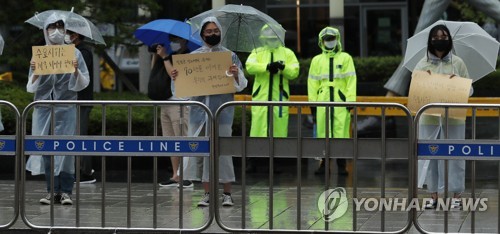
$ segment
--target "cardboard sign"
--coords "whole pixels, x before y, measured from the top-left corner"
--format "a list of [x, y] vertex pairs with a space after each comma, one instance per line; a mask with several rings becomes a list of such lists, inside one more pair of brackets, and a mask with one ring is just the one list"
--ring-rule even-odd
[[208, 95], [231, 93], [235, 93], [234, 81], [234, 77], [230, 77], [225, 75], [232, 63], [231, 52], [227, 51], [225, 52], [217, 52], [193, 54], [189, 54], [173, 55], [172, 61], [174, 68], [178, 71], [178, 75], [175, 81], [175, 90], [176, 96], [181, 97], [201, 96]]
[[[424, 71], [413, 71], [408, 99], [408, 108], [414, 113], [420, 109], [423, 106], [430, 103], [467, 103], [468, 101], [472, 80], [455, 76], [450, 79], [450, 75], [436, 74], [434, 73], [431, 75]], [[467, 109], [463, 108], [450, 108], [448, 114], [450, 118], [465, 119]], [[431, 108], [426, 111], [425, 114], [439, 115], [444, 116], [445, 108]]]
[[32, 58], [35, 63], [36, 68], [35, 69], [34, 74], [37, 75], [58, 74], [71, 73], [75, 72], [75, 68], [73, 64], [73, 60], [75, 60], [75, 48], [74, 43], [70, 45], [59, 45], [37, 46], [32, 46]]

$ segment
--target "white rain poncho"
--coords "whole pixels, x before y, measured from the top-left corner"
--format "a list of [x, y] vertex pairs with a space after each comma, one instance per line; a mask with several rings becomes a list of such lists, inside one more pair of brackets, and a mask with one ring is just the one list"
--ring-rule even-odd
[[[208, 131], [203, 132], [201, 131], [210, 127], [205, 110], [197, 106], [192, 106], [189, 113], [189, 117], [188, 136], [210, 135]], [[204, 103], [214, 115], [219, 107], [223, 104], [234, 100], [234, 93], [191, 97], [191, 100]], [[219, 157], [219, 181], [222, 183], [227, 183], [235, 181], [235, 178], [232, 157]], [[224, 110], [219, 117], [219, 136], [231, 136], [234, 112], [234, 107], [229, 107]], [[196, 164], [198, 158], [194, 157], [184, 157], [184, 179], [189, 180], [200, 180], [200, 174]], [[232, 51], [232, 62], [239, 67], [238, 82], [234, 81], [234, 85], [237, 92], [241, 91], [246, 87], [248, 82], [244, 75], [242, 65], [236, 54]], [[205, 44], [200, 48], [192, 52], [192, 54], [199, 53], [204, 53], [226, 51], [231, 51], [222, 46], [221, 42], [213, 47], [209, 47]], [[201, 179], [202, 182], [209, 182], [209, 158], [205, 157], [203, 161], [203, 173]], [[208, 17], [200, 23], [203, 25], [207, 22], [214, 22], [221, 31], [221, 38], [224, 38], [222, 34], [223, 30], [220, 24], [215, 17]]]
[[[78, 65], [77, 77], [74, 73], [60, 74], [41, 75], [33, 82], [34, 75], [31, 66], [29, 72], [29, 79], [26, 87], [28, 92], [34, 93], [34, 101], [45, 100], [77, 100], [77, 92], [85, 88], [89, 83], [89, 74], [84, 60], [79, 50], [75, 48], [75, 54]], [[76, 128], [76, 105], [57, 105], [54, 109], [56, 126], [54, 126], [53, 135], [74, 135]], [[34, 108], [32, 122], [32, 135], [48, 135], [52, 132], [51, 123], [51, 107], [39, 106]], [[66, 156], [54, 156], [54, 175], [58, 176], [61, 171], [71, 174], [75, 173], [74, 164], [74, 157]], [[28, 160], [26, 165], [26, 169], [32, 172], [33, 175], [44, 174], [44, 165], [42, 157], [38, 155], [31, 155]], [[47, 26], [60, 20], [57, 16], [53, 15], [48, 17], [44, 24], [44, 31], [45, 40], [47, 45], [54, 45], [48, 38]]]
[[[433, 73], [445, 74], [449, 75], [453, 74], [465, 78], [470, 78], [467, 69], [462, 59], [450, 53], [441, 60], [432, 54], [428, 53], [429, 58], [425, 57], [416, 65], [415, 70], [425, 71], [429, 70]], [[427, 173], [425, 180], [428, 192], [432, 193], [437, 192], [442, 193], [444, 190], [444, 160], [429, 160], [427, 171], [423, 171], [425, 161], [419, 161], [419, 173]], [[418, 138], [428, 140], [441, 139], [445, 139], [444, 124], [445, 122], [444, 117], [426, 116], [422, 116], [419, 125], [419, 131]], [[465, 187], [465, 160], [449, 160], [448, 167], [448, 192], [460, 193], [464, 191]], [[465, 139], [465, 121], [448, 118], [448, 139]], [[471, 93], [472, 96], [472, 88]]]

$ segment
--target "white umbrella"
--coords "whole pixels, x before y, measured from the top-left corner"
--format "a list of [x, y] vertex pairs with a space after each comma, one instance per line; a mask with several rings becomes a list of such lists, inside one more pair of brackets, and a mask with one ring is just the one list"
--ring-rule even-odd
[[412, 72], [416, 65], [422, 58], [426, 56], [428, 35], [431, 29], [435, 26], [441, 24], [446, 26], [450, 31], [451, 36], [453, 40], [453, 53], [460, 57], [464, 62], [467, 67], [470, 77], [474, 82], [478, 80], [496, 69], [496, 65], [500, 44], [496, 39], [492, 37], [476, 23], [470, 22], [446, 21], [440, 20], [408, 39], [407, 47], [404, 59], [404, 66]]
[[2, 36], [0, 34], [0, 56], [2, 54], [4, 46], [4, 40]]
[[84, 17], [80, 15], [73, 12], [73, 10], [69, 11], [53, 10], [49, 10], [39, 13], [35, 13], [35, 15], [29, 19], [24, 22], [34, 25], [38, 28], [43, 29], [44, 23], [47, 18], [52, 15], [56, 15], [63, 20], [65, 25], [65, 29], [72, 31], [84, 36], [89, 39], [93, 43], [106, 45], [106, 44], [98, 28], [90, 21]]

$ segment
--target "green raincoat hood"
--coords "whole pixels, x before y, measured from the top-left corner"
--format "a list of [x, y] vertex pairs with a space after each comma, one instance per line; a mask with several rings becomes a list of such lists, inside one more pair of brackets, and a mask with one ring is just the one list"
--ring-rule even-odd
[[[318, 46], [322, 49], [323, 53], [331, 53], [335, 54], [341, 52], [342, 52], [341, 36], [339, 30], [336, 28], [330, 27], [328, 26], [321, 30], [318, 36]], [[323, 43], [323, 39], [322, 38], [326, 35], [331, 35], [336, 37], [337, 43], [337, 44], [333, 50], [329, 50], [325, 47]]]

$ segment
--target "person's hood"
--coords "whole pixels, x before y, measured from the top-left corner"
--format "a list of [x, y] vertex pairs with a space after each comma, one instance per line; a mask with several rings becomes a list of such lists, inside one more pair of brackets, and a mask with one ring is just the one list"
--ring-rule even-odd
[[[47, 45], [53, 45], [48, 38], [48, 34], [47, 27], [48, 25], [56, 22], [60, 20], [62, 20], [64, 23], [65, 19], [64, 18], [54, 13], [48, 17], [47, 18], [44, 23], [44, 25], [43, 29], [45, 41]], [[64, 44], [64, 43], [65, 42], [61, 43]], [[65, 33], [64, 31], [63, 33]]]
[[274, 48], [270, 47], [266, 44], [266, 40], [271, 39], [275, 39], [279, 40], [279, 38], [278, 36], [267, 23], [261, 29], [259, 37], [260, 42], [263, 46], [264, 48], [268, 49], [273, 50], [282, 46], [284, 45], [282, 44], [279, 46]]
[[[342, 51], [341, 36], [339, 30], [336, 28], [330, 27], [328, 26], [321, 30], [318, 36], [318, 46], [322, 49], [323, 53], [331, 53], [335, 54], [340, 52]], [[336, 47], [332, 50], [328, 50], [324, 45], [323, 43], [323, 39], [321, 38], [326, 35], [331, 35], [336, 37], [337, 43]]]
[[[220, 43], [214, 46], [214, 47], [219, 46], [221, 45], [224, 38], [224, 33], [225, 33], [221, 25], [217, 19], [216, 17], [211, 16], [206, 18], [201, 22], [201, 25], [199, 26], [201, 27], [206, 24], [204, 23], [211, 22], [212, 22], [216, 24], [216, 25], [219, 29], [221, 33], [221, 39]], [[203, 33], [200, 28], [200, 36], [201, 40], [204, 42], [205, 46], [206, 44], [203, 39]]]

